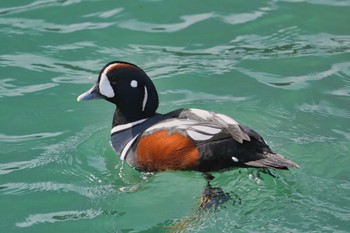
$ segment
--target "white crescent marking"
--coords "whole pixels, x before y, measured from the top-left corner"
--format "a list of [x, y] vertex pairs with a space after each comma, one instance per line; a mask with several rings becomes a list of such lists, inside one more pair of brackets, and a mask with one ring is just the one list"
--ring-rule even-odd
[[147, 103], [148, 97], [148, 92], [146, 86], [144, 88], [144, 97], [142, 107], [142, 111], [144, 111]]
[[115, 95], [115, 94], [111, 85], [105, 72], [107, 71], [104, 71], [101, 75], [101, 79], [99, 83], [99, 85], [100, 93], [105, 96], [109, 98], [113, 98]]

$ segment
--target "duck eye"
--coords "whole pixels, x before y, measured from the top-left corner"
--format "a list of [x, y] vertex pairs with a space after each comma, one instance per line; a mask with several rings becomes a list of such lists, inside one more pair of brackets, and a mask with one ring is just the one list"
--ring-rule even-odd
[[138, 86], [138, 82], [136, 80], [132, 80], [130, 84], [131, 87], [136, 88]]

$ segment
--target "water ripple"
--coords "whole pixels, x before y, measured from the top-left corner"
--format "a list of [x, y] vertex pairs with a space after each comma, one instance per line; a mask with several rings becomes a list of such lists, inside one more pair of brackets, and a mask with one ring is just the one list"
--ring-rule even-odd
[[112, 185], [107, 185], [103, 186], [101, 185], [88, 187], [84, 186], [80, 186], [76, 184], [63, 183], [59, 183], [51, 181], [46, 182], [26, 183], [21, 182], [1, 184], [1, 192], [5, 194], [14, 194], [16, 195], [27, 194], [30, 192], [43, 192], [54, 191], [73, 192], [90, 199], [95, 199], [97, 196], [100, 200], [102, 196], [115, 195], [116, 192]]
[[[142, 66], [154, 80], [175, 75], [187, 73], [200, 73], [204, 72], [207, 74], [222, 74], [230, 71], [236, 65], [237, 61], [226, 53], [225, 52], [221, 53], [223, 49], [222, 46], [206, 49], [193, 49], [189, 50], [184, 47], [168, 46], [142, 45], [133, 44], [130, 47], [122, 50], [122, 54], [147, 54], [147, 56], [152, 56], [157, 58], [146, 61]], [[104, 53], [113, 53], [115, 52], [106, 49], [100, 51]], [[220, 58], [220, 62], [216, 61]]]
[[321, 101], [317, 103], [303, 103], [300, 107], [299, 105], [298, 109], [303, 112], [313, 113], [317, 113], [318, 115], [325, 116], [335, 116], [345, 118], [350, 118], [350, 110], [349, 112], [348, 108], [338, 108], [331, 103], [327, 101]]
[[68, 137], [63, 141], [59, 143], [51, 145], [48, 145], [42, 149], [46, 150], [35, 158], [31, 160], [25, 161], [18, 161], [0, 164], [0, 174], [7, 174], [16, 171], [26, 169], [31, 169], [37, 167], [43, 166], [53, 162], [62, 163], [67, 164], [65, 163], [70, 163], [72, 154], [71, 152], [75, 150], [78, 146], [98, 131], [102, 129], [101, 126], [89, 126], [72, 136]]
[[231, 40], [231, 46], [226, 48], [228, 51], [246, 59], [259, 60], [272, 58], [295, 57], [308, 56], [316, 54], [321, 55], [329, 55], [347, 53], [350, 51], [350, 36], [346, 35], [335, 35], [323, 33], [312, 35], [300, 35], [299, 31], [301, 30], [294, 26], [293, 27], [282, 29], [277, 32], [267, 36], [256, 35], [252, 34], [248, 35], [241, 35]]
[[120, 57], [134, 59], [136, 54], [141, 57], [147, 56], [154, 58], [149, 60], [143, 60], [140, 65], [155, 79], [179, 74], [204, 72], [211, 74], [222, 74], [231, 70], [237, 70], [262, 82], [271, 86], [289, 89], [305, 88], [311, 80], [322, 79], [335, 74], [338, 75], [343, 73], [348, 76], [349, 64], [347, 62], [335, 64], [328, 70], [320, 71], [316, 73], [298, 76], [293, 76], [281, 78], [279, 75], [274, 75], [242, 68], [236, 68], [240, 61], [260, 61], [266, 59], [276, 59], [313, 56], [317, 54], [324, 56], [339, 54], [345, 54], [350, 52], [350, 37], [346, 35], [334, 35], [325, 33], [314, 35], [300, 35], [300, 29], [294, 26], [282, 29], [275, 33], [267, 36], [253, 35], [241, 35], [234, 38], [228, 43], [211, 46], [201, 45], [194, 45], [190, 47], [180, 46], [171, 46], [144, 44], [129, 44], [128, 47], [122, 48], [100, 47], [98, 52], [105, 56], [113, 56], [117, 53]]
[[256, 20], [264, 15], [265, 15], [265, 11], [269, 10], [269, 8], [264, 8], [263, 7], [264, 11], [256, 11], [252, 13], [248, 13], [232, 14], [225, 16], [219, 16], [217, 17], [222, 18], [223, 22], [234, 25], [237, 24], [241, 24]]
[[84, 219], [92, 219], [97, 217], [104, 213], [103, 212], [103, 211], [99, 209], [86, 209], [88, 210], [77, 211], [79, 210], [65, 211], [56, 212], [41, 214], [32, 214], [27, 217], [23, 222], [20, 222], [16, 223], [16, 226], [21, 228], [30, 227], [35, 224], [44, 223], [52, 223], [66, 221], [72, 221]]
[[178, 23], [168, 24], [161, 24], [149, 23], [136, 20], [138, 19], [133, 19], [122, 22], [118, 24], [119, 27], [124, 28], [131, 30], [146, 32], [175, 32], [186, 29], [187, 28], [197, 23], [211, 18], [214, 17], [214, 13], [202, 13], [204, 14], [199, 14], [183, 16], [179, 16], [182, 22]]
[[295, 3], [304, 2], [313, 4], [318, 5], [338, 6], [350, 6], [350, 2], [347, 0], [336, 0], [338, 1], [330, 0], [278, 0], [276, 1], [285, 2], [290, 2]]
[[29, 29], [30, 33], [32, 33], [35, 31], [45, 32], [64, 33], [70, 33], [79, 31], [83, 30], [87, 30], [100, 29], [108, 27], [115, 24], [114, 22], [109, 23], [101, 22], [100, 23], [94, 22], [86, 22], [70, 24], [58, 24], [46, 22], [45, 20], [39, 19], [16, 18], [0, 18], [0, 24], [9, 25], [12, 27], [20, 29], [19, 31], [16, 31], [16, 34], [28, 34], [28, 31], [23, 29]]
[[175, 98], [175, 100], [170, 102], [175, 105], [182, 106], [188, 104], [192, 104], [195, 102], [203, 102], [207, 103], [211, 102], [215, 103], [230, 102], [234, 101], [237, 102], [246, 100], [251, 97], [240, 97], [228, 95], [216, 95], [208, 93], [202, 92], [194, 92], [187, 90], [182, 89], [180, 90], [169, 90], [160, 92], [160, 94], [165, 95], [180, 95], [185, 96], [180, 98]]
[[94, 42], [88, 41], [79, 41], [75, 43], [64, 44], [56, 45], [43, 45], [42, 48], [44, 48], [48, 50], [56, 51], [60, 51], [60, 52], [64, 50], [73, 50], [84, 49], [90, 47], [97, 47], [97, 46]]
[[259, 82], [269, 86], [285, 89], [296, 90], [306, 88], [310, 86], [311, 82], [318, 81], [338, 74], [342, 72], [350, 67], [350, 62], [344, 62], [340, 63], [334, 64], [327, 70], [316, 72], [309, 74], [297, 76], [289, 76], [285, 77], [278, 75], [263, 72], [253, 71], [248, 69], [242, 68], [238, 68], [237, 70], [246, 75], [255, 79]]
[[36, 0], [38, 1], [34, 1], [31, 3], [26, 5], [16, 6], [17, 7], [0, 8], [0, 15], [3, 14], [13, 14], [18, 13], [25, 12], [38, 9], [43, 8], [60, 5], [64, 5], [65, 6], [76, 3], [80, 2], [80, 0], [65, 0], [61, 1], [55, 0]]
[[51, 133], [47, 132], [43, 132], [43, 133], [30, 134], [26, 135], [16, 135], [18, 136], [10, 135], [5, 135], [0, 133], [0, 142], [20, 142], [34, 140], [45, 138], [55, 137], [63, 134], [63, 132], [57, 132]]
[[133, 19], [129, 20], [119, 23], [119, 27], [137, 31], [146, 32], [175, 32], [183, 30], [193, 25], [206, 20], [211, 19], [218, 19], [227, 24], [233, 25], [246, 23], [257, 19], [263, 16], [266, 12], [272, 9], [268, 7], [264, 7], [259, 10], [251, 13], [238, 13], [225, 15], [219, 14], [212, 12], [182, 16], [178, 17], [183, 21], [179, 23], [167, 24], [162, 24], [150, 23]]
[[[15, 85], [8, 83], [13, 81], [13, 79], [6, 79], [0, 80], [0, 90], [4, 93], [0, 93], [0, 96], [11, 96], [20, 95], [32, 91], [36, 91], [51, 88], [57, 85], [57, 83], [75, 83], [77, 84], [88, 83], [92, 82], [86, 78], [81, 78], [85, 76], [87, 77], [96, 71], [92, 69], [99, 69], [101, 65], [97, 59], [93, 60], [73, 61], [69, 62], [43, 55], [22, 53], [23, 54], [6, 54], [0, 55], [1, 62], [0, 66], [5, 67], [9, 66], [22, 68], [33, 71], [42, 71], [59, 73], [60, 75], [51, 79], [55, 83], [50, 83], [34, 85], [17, 87]], [[76, 43], [78, 44], [66, 45], [61, 45], [69, 50], [70, 49], [81, 47], [91, 46], [91, 43]], [[56, 51], [57, 51], [57, 48], [52, 48]]]
[[25, 94], [30, 93], [46, 90], [54, 87], [58, 85], [59, 84], [52, 83], [38, 84], [34, 85], [22, 86], [14, 86], [16, 85], [9, 83], [15, 81], [12, 79], [2, 79], [4, 80], [0, 80], [0, 98], [5, 97], [21, 96]]
[[97, 17], [105, 19], [108, 18], [112, 17], [118, 14], [124, 10], [123, 8], [117, 8], [115, 9], [110, 10], [99, 12], [98, 12], [86, 15], [83, 17]]

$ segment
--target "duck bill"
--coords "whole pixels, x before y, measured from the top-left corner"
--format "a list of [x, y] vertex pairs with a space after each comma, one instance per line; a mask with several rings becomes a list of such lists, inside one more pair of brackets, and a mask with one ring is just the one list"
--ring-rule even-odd
[[98, 99], [102, 99], [104, 97], [99, 93], [98, 89], [98, 85], [96, 83], [92, 88], [78, 96], [77, 99], [77, 101], [82, 101]]

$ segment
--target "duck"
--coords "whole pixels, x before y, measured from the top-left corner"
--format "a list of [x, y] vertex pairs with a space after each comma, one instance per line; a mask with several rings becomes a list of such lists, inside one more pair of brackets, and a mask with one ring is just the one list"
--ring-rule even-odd
[[169, 170], [192, 171], [202, 172], [203, 174], [237, 168], [260, 168], [288, 170], [290, 168], [300, 168], [297, 164], [281, 155], [272, 151], [260, 134], [250, 128], [239, 123], [232, 118], [224, 114], [195, 108], [187, 108], [177, 109], [164, 114], [157, 112], [159, 101], [158, 93], [154, 84], [146, 72], [136, 65], [125, 61], [111, 61], [101, 69], [96, 82], [89, 90], [78, 96], [77, 101], [84, 101], [98, 99], [103, 99], [115, 105], [116, 109], [113, 116], [111, 134], [111, 145], [120, 158], [135, 169], [141, 172], [157, 172]]

